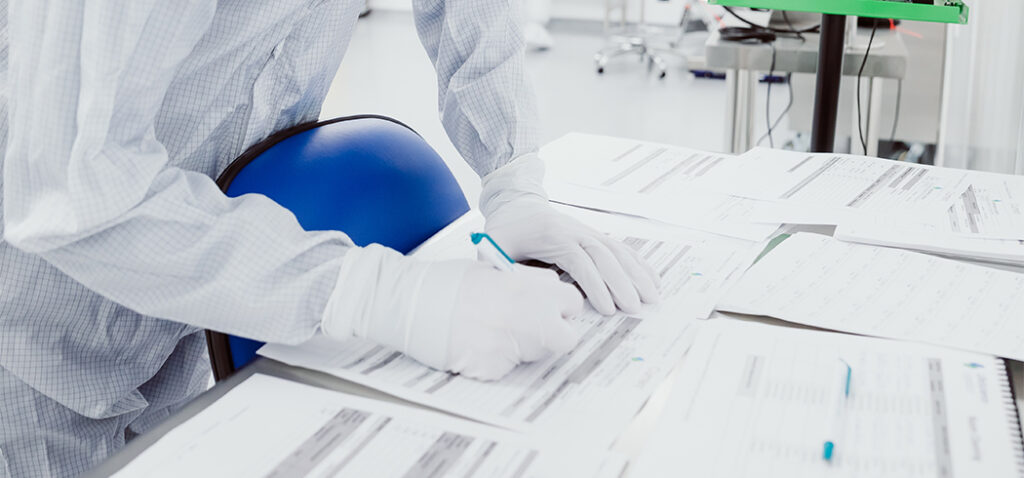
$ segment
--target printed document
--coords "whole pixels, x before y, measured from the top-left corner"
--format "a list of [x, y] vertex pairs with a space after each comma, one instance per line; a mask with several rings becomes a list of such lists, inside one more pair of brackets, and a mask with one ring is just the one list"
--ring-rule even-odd
[[671, 315], [642, 319], [625, 315], [602, 316], [591, 310], [570, 321], [581, 337], [578, 346], [570, 353], [520, 365], [501, 380], [485, 382], [431, 369], [396, 351], [370, 342], [356, 339], [340, 342], [318, 335], [308, 342], [295, 346], [268, 344], [259, 350], [261, 355], [293, 365], [317, 370], [377, 389], [397, 397], [491, 424], [540, 436], [564, 437], [569, 440], [585, 440], [599, 448], [609, 447], [658, 385], [686, 352], [695, 326], [704, 321]]
[[741, 162], [736, 156], [702, 151], [676, 146], [611, 137], [576, 133], [571, 133], [544, 146], [539, 154], [545, 161], [547, 176], [556, 180], [615, 192], [654, 195], [698, 188], [710, 191], [721, 189], [733, 177], [740, 172]]
[[216, 402], [170, 432], [118, 472], [116, 477], [216, 477], [231, 476], [287, 478], [304, 476], [317, 477], [555, 477], [574, 476], [617, 477], [624, 465], [622, 457], [598, 450], [586, 450], [567, 442], [556, 446], [528, 441], [511, 433], [438, 413], [359, 397], [258, 374], [245, 380]]
[[1024, 176], [1019, 176], [977, 172], [970, 172], [970, 185], [946, 212], [945, 221], [939, 223], [942, 229], [966, 236], [979, 238], [1024, 240]]
[[753, 216], [755, 201], [718, 192], [735, 176], [736, 157], [652, 143], [573, 133], [545, 146], [540, 153], [547, 167], [545, 187], [552, 201], [634, 215], [718, 234], [756, 241], [766, 239], [779, 227], [778, 223], [758, 223]]
[[727, 288], [741, 276], [764, 247], [759, 243], [662, 224], [639, 218], [599, 212], [556, 204], [555, 209], [623, 242], [636, 251], [661, 278], [661, 304], [646, 307], [641, 316], [651, 316], [663, 310], [677, 317], [707, 318]]
[[738, 158], [742, 160], [742, 175], [737, 176], [729, 193], [758, 199], [784, 201], [789, 203], [873, 213], [904, 214], [919, 211], [945, 211], [968, 186], [968, 171], [934, 167], [870, 157], [828, 153], [804, 153], [763, 148], [754, 148]]
[[946, 232], [931, 224], [917, 224], [918, 228], [911, 228], [904, 222], [896, 224], [877, 218], [873, 220], [854, 221], [837, 227], [833, 237], [844, 241], [915, 250], [956, 257], [988, 262], [994, 262], [1024, 266], [1024, 240], [978, 238]]
[[[639, 316], [649, 316], [663, 309], [671, 310], [676, 316], [690, 318], [707, 318], [725, 290], [753, 261], [762, 248], [758, 243], [655, 222], [640, 218], [601, 212], [557, 204], [552, 204], [556, 210], [625, 243], [643, 257], [661, 278], [662, 304], [647, 307]], [[470, 233], [484, 230], [483, 219], [476, 211], [471, 211], [426, 241], [410, 254], [425, 260], [476, 259], [476, 249], [469, 239]], [[563, 274], [563, 280], [570, 282], [568, 275]]]
[[717, 308], [723, 311], [772, 316], [783, 320], [834, 330], [942, 345], [1021, 360], [1024, 356], [1024, 275], [902, 250], [847, 243], [817, 234], [798, 233], [783, 241], [749, 269], [726, 294]]
[[[679, 371], [658, 426], [640, 455], [630, 466], [630, 476], [655, 477], [894, 477], [1008, 477], [1021, 475], [1021, 439], [1003, 361], [990, 356], [927, 345], [718, 319], [703, 326]], [[825, 441], [833, 443], [831, 459], [824, 459]]]

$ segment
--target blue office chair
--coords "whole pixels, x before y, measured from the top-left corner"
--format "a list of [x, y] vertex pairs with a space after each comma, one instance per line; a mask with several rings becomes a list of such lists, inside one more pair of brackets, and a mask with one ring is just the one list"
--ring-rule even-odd
[[[373, 115], [358, 115], [299, 125], [277, 133], [250, 148], [228, 166], [216, 182], [230, 198], [248, 193], [264, 194], [292, 212], [305, 230], [341, 230], [359, 246], [377, 242], [405, 254], [469, 210], [468, 203], [453, 176], [438, 154], [411, 128], [394, 119]], [[207, 330], [207, 339], [215, 380], [222, 380], [254, 359], [261, 342]]]

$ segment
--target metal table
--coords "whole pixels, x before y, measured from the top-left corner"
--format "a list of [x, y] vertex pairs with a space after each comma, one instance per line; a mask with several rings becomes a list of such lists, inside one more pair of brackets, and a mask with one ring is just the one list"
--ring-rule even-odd
[[[252, 363], [204, 393], [146, 434], [136, 437], [117, 453], [84, 476], [97, 478], [110, 476], [124, 466], [174, 428], [205, 409], [251, 375], [258, 373], [374, 399], [378, 399], [419, 408], [429, 408], [396, 398], [373, 389], [322, 373], [292, 366], [266, 358], [259, 358]], [[629, 456], [635, 455], [642, 447], [658, 422], [657, 417], [661, 410], [651, 411], [645, 409], [640, 412], [615, 445], [614, 449]], [[1008, 360], [1007, 362], [1019, 417], [1024, 404], [1024, 398], [1017, 392], [1024, 389], [1024, 363]], [[736, 320], [753, 321], [788, 327], [812, 328], [766, 317], [748, 316], [728, 313], [722, 314]], [[661, 387], [655, 395], [666, 393], [670, 387]], [[657, 401], [652, 398], [648, 403]]]
[[[754, 97], [759, 73], [768, 73], [771, 67], [772, 47], [768, 45], [722, 41], [718, 32], [713, 32], [706, 42], [706, 68], [716, 70], [726, 70], [728, 98], [726, 114], [726, 142], [724, 150], [741, 154], [753, 146], [754, 123], [765, 119], [755, 119]], [[886, 29], [878, 29], [862, 77], [866, 80], [863, 88], [869, 98], [864, 108], [867, 124], [865, 140], [868, 144], [867, 155], [877, 155], [878, 131], [877, 117], [881, 107], [882, 79], [903, 79], [906, 74], [908, 53], [900, 34]], [[818, 67], [820, 34], [804, 34], [805, 40], [781, 36], [774, 42], [776, 59], [774, 72], [782, 73], [816, 73]], [[856, 46], [846, 46], [841, 74], [856, 77], [865, 52]], [[858, 39], [870, 36], [870, 29], [862, 28], [858, 30]], [[856, 138], [856, 121], [854, 121], [852, 134]], [[860, 150], [859, 144], [850, 149]]]

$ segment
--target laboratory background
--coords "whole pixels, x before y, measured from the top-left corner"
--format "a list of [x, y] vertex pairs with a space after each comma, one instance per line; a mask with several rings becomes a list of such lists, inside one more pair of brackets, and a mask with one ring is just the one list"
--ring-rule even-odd
[[0, 478], [47, 476], [130, 477], [879, 477], [998, 478], [1024, 474], [1024, 0], [385, 0], [267, 3], [191, 1], [172, 8], [154, 1], [123, 9], [87, 2], [79, 9], [0, 2], [10, 10], [0, 51], [3, 176], [0, 273]]
[[[733, 147], [732, 105], [737, 94], [725, 77], [731, 71], [742, 70], [727, 52], [717, 68], [709, 66], [708, 40], [721, 26], [748, 26], [720, 7], [699, 1], [536, 0], [524, 2], [532, 26], [526, 28], [528, 73], [538, 98], [543, 143], [576, 131], [735, 153], [745, 152]], [[912, 21], [880, 25], [873, 51], [887, 56], [875, 110], [879, 157], [1004, 173], [1024, 174], [1021, 124], [1024, 113], [1024, 61], [1017, 52], [1024, 42], [1015, 24], [1023, 7], [1012, 1], [998, 0], [970, 6], [970, 21], [965, 25]], [[369, 0], [375, 14], [362, 20], [324, 107], [323, 118], [367, 110], [392, 115], [415, 126], [446, 159], [472, 203], [479, 181], [458, 157], [437, 120], [432, 68], [417, 40], [406, 1]], [[769, 75], [770, 49], [765, 46], [756, 70], [751, 70], [754, 86], [745, 101], [751, 120], [745, 146], [769, 146], [767, 115], [772, 125], [772, 139], [776, 148], [809, 151], [815, 86], [814, 58], [807, 59], [799, 72], [780, 70]], [[839, 98], [836, 151], [851, 152], [861, 147], [849, 144], [854, 127], [856, 76], [844, 75]], [[819, 13], [786, 13], [794, 28], [811, 28], [821, 23]], [[734, 10], [746, 19], [765, 25], [769, 15], [738, 7]], [[867, 122], [869, 77], [862, 75], [862, 122]], [[778, 12], [769, 20], [773, 28], [791, 28]], [[858, 28], [859, 44], [866, 44], [871, 27]], [[808, 51], [816, 50], [816, 39], [811, 37]]]

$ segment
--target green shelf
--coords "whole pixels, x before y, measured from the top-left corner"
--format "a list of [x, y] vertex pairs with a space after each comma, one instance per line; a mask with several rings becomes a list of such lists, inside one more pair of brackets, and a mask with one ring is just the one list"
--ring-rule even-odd
[[961, 2], [946, 2], [952, 5], [929, 5], [880, 0], [709, 0], [710, 4], [718, 5], [794, 11], [813, 12], [817, 13], [893, 19], [946, 23], [967, 24], [969, 7]]

